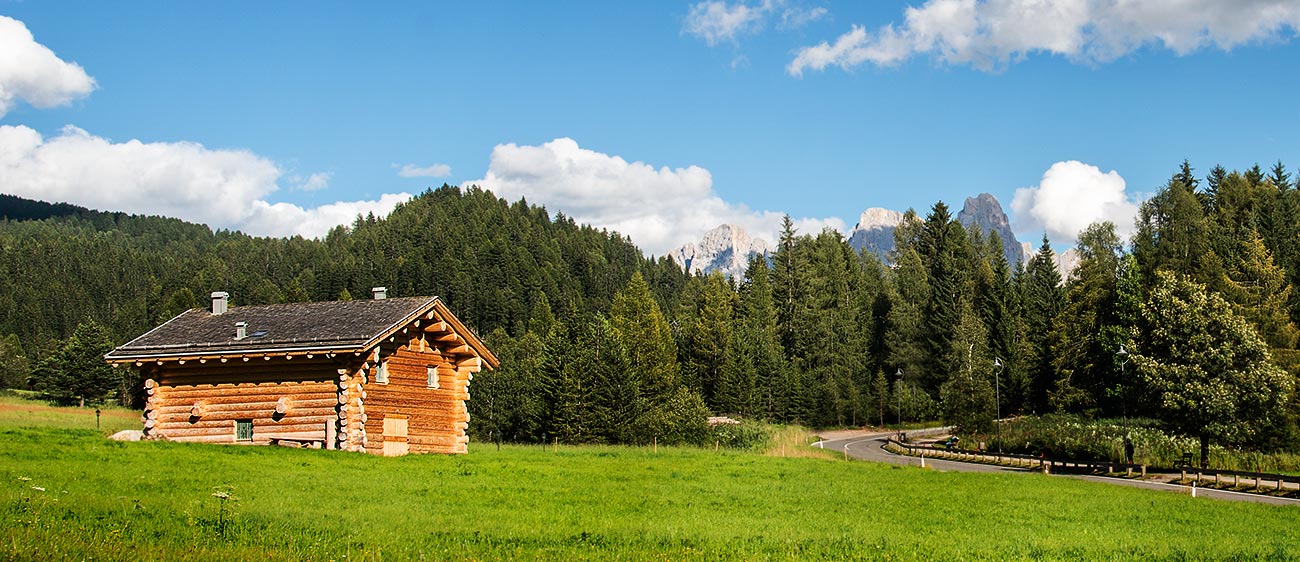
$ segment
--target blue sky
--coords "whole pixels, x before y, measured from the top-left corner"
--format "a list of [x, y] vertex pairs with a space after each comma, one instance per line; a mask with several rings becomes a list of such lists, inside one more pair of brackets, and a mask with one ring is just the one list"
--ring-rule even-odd
[[934, 0], [853, 2], [769, 0], [753, 2], [300, 4], [0, 2], [0, 148], [0, 191], [115, 210], [166, 214], [257, 234], [317, 234], [360, 211], [382, 211], [425, 187], [473, 182], [630, 235], [648, 251], [660, 254], [722, 222], [735, 222], [770, 240], [781, 212], [796, 217], [802, 230], [850, 229], [866, 207], [925, 210], [939, 198], [959, 209], [963, 198], [987, 191], [1001, 199], [1022, 239], [1034, 240], [1045, 230], [1066, 247], [1078, 226], [1103, 217], [1125, 223], [1142, 197], [1158, 188], [1186, 157], [1201, 175], [1217, 162], [1231, 169], [1278, 161], [1300, 168], [1300, 53], [1294, 37], [1300, 21], [1300, 2], [1277, 0], [1147, 2], [1125, 8], [1104, 0]]

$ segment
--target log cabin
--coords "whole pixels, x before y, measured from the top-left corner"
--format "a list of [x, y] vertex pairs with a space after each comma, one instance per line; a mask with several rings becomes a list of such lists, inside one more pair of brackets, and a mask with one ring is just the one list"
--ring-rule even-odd
[[467, 453], [469, 383], [477, 372], [499, 366], [496, 356], [436, 297], [387, 298], [381, 286], [370, 300], [231, 306], [226, 292], [213, 292], [211, 309], [190, 309], [105, 355], [105, 360], [116, 366], [141, 369], [146, 399], [143, 421], [145, 438], [189, 442], [309, 446], [395, 456], [410, 453]]

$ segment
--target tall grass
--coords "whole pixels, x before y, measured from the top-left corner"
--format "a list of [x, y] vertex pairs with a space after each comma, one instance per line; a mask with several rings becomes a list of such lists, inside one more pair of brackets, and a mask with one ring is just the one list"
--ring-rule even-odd
[[[0, 394], [0, 427], [53, 427], [69, 429], [96, 429], [96, 406], [78, 407], [64, 407], [54, 406], [33, 396], [24, 397], [11, 393]], [[142, 428], [141, 412], [114, 405], [101, 405], [99, 419], [100, 431], [106, 436], [122, 430]]]

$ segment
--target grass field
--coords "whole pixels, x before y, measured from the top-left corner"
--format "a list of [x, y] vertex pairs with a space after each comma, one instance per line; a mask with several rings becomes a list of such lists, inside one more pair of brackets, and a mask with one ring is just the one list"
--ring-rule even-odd
[[[37, 419], [0, 416], [0, 559], [188, 560], [621, 559], [643, 560], [814, 559], [975, 560], [1033, 559], [1300, 560], [1300, 509], [1220, 502], [1037, 475], [956, 474], [828, 459], [693, 449], [592, 447], [471, 446], [470, 455], [385, 458], [339, 452], [258, 447], [109, 442], [92, 429], [70, 429], [57, 410]], [[217, 492], [229, 492], [224, 511]]]

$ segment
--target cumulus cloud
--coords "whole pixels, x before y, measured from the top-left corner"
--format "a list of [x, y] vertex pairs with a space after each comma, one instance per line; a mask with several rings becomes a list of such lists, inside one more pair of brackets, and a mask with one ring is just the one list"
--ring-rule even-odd
[[1053, 164], [1043, 175], [1038, 186], [1017, 189], [1010, 206], [1016, 214], [1018, 230], [1041, 229], [1057, 244], [1067, 246], [1074, 244], [1078, 234], [1094, 222], [1109, 221], [1115, 224], [1118, 233], [1125, 238], [1132, 234], [1139, 206], [1126, 194], [1126, 181], [1114, 170], [1104, 173], [1097, 167], [1077, 161], [1064, 161]]
[[929, 0], [918, 7], [907, 7], [901, 26], [887, 25], [871, 32], [857, 25], [834, 41], [801, 48], [786, 69], [791, 76], [801, 76], [805, 70], [822, 70], [830, 65], [848, 69], [867, 62], [889, 67], [916, 55], [927, 55], [945, 64], [970, 65], [981, 70], [998, 69], [1036, 52], [1057, 55], [1088, 64], [1110, 61], [1148, 45], [1161, 46], [1181, 56], [1212, 45], [1225, 51], [1246, 43], [1289, 39], [1300, 30], [1300, 3], [1293, 0], [1184, 0], [1161, 2], [1125, 2], [1110, 0]]
[[766, 0], [753, 4], [742, 1], [733, 3], [722, 0], [710, 0], [692, 4], [683, 23], [683, 32], [702, 38], [710, 47], [722, 43], [737, 43], [740, 36], [761, 30], [769, 20], [776, 20], [778, 29], [796, 29], [828, 16], [828, 10], [823, 7], [808, 7], [785, 0]]
[[69, 103], [74, 99], [85, 97], [95, 89], [96, 83], [78, 64], [63, 61], [48, 48], [37, 42], [23, 22], [0, 15], [0, 117], [4, 116], [20, 100], [38, 108], [49, 108]]
[[446, 164], [437, 163], [427, 166], [421, 167], [411, 164], [406, 164], [402, 166], [398, 173], [399, 177], [408, 178], [422, 177], [439, 178], [447, 177], [451, 175], [451, 167]]
[[[287, 203], [269, 203], [267, 196], [278, 190], [283, 171], [274, 162], [245, 150], [208, 149], [200, 144], [188, 142], [142, 142], [138, 140], [116, 143], [72, 126], [65, 127], [58, 135], [48, 138], [25, 126], [0, 126], [0, 184], [6, 193], [30, 198], [71, 203], [99, 209], [172, 216], [221, 228], [238, 229], [253, 235], [322, 237], [333, 226], [350, 223], [357, 214], [387, 214], [399, 203], [410, 198], [409, 194], [384, 195], [377, 200], [340, 202], [310, 209]], [[305, 188], [328, 183], [328, 172], [303, 178], [300, 185]]]
[[[709, 171], [696, 165], [683, 168], [656, 167], [642, 162], [629, 162], [620, 157], [582, 148], [571, 138], [559, 138], [539, 146], [499, 145], [494, 148], [485, 178], [463, 183], [481, 186], [508, 200], [524, 197], [553, 211], [561, 211], [576, 221], [614, 230], [631, 237], [645, 252], [661, 255], [686, 242], [699, 240], [706, 231], [724, 223], [741, 225], [753, 236], [775, 241], [783, 214], [770, 211], [758, 211], [724, 201], [712, 190], [712, 177]], [[817, 232], [826, 227], [845, 231], [843, 220], [831, 219], [801, 219], [796, 223], [803, 232]]]

